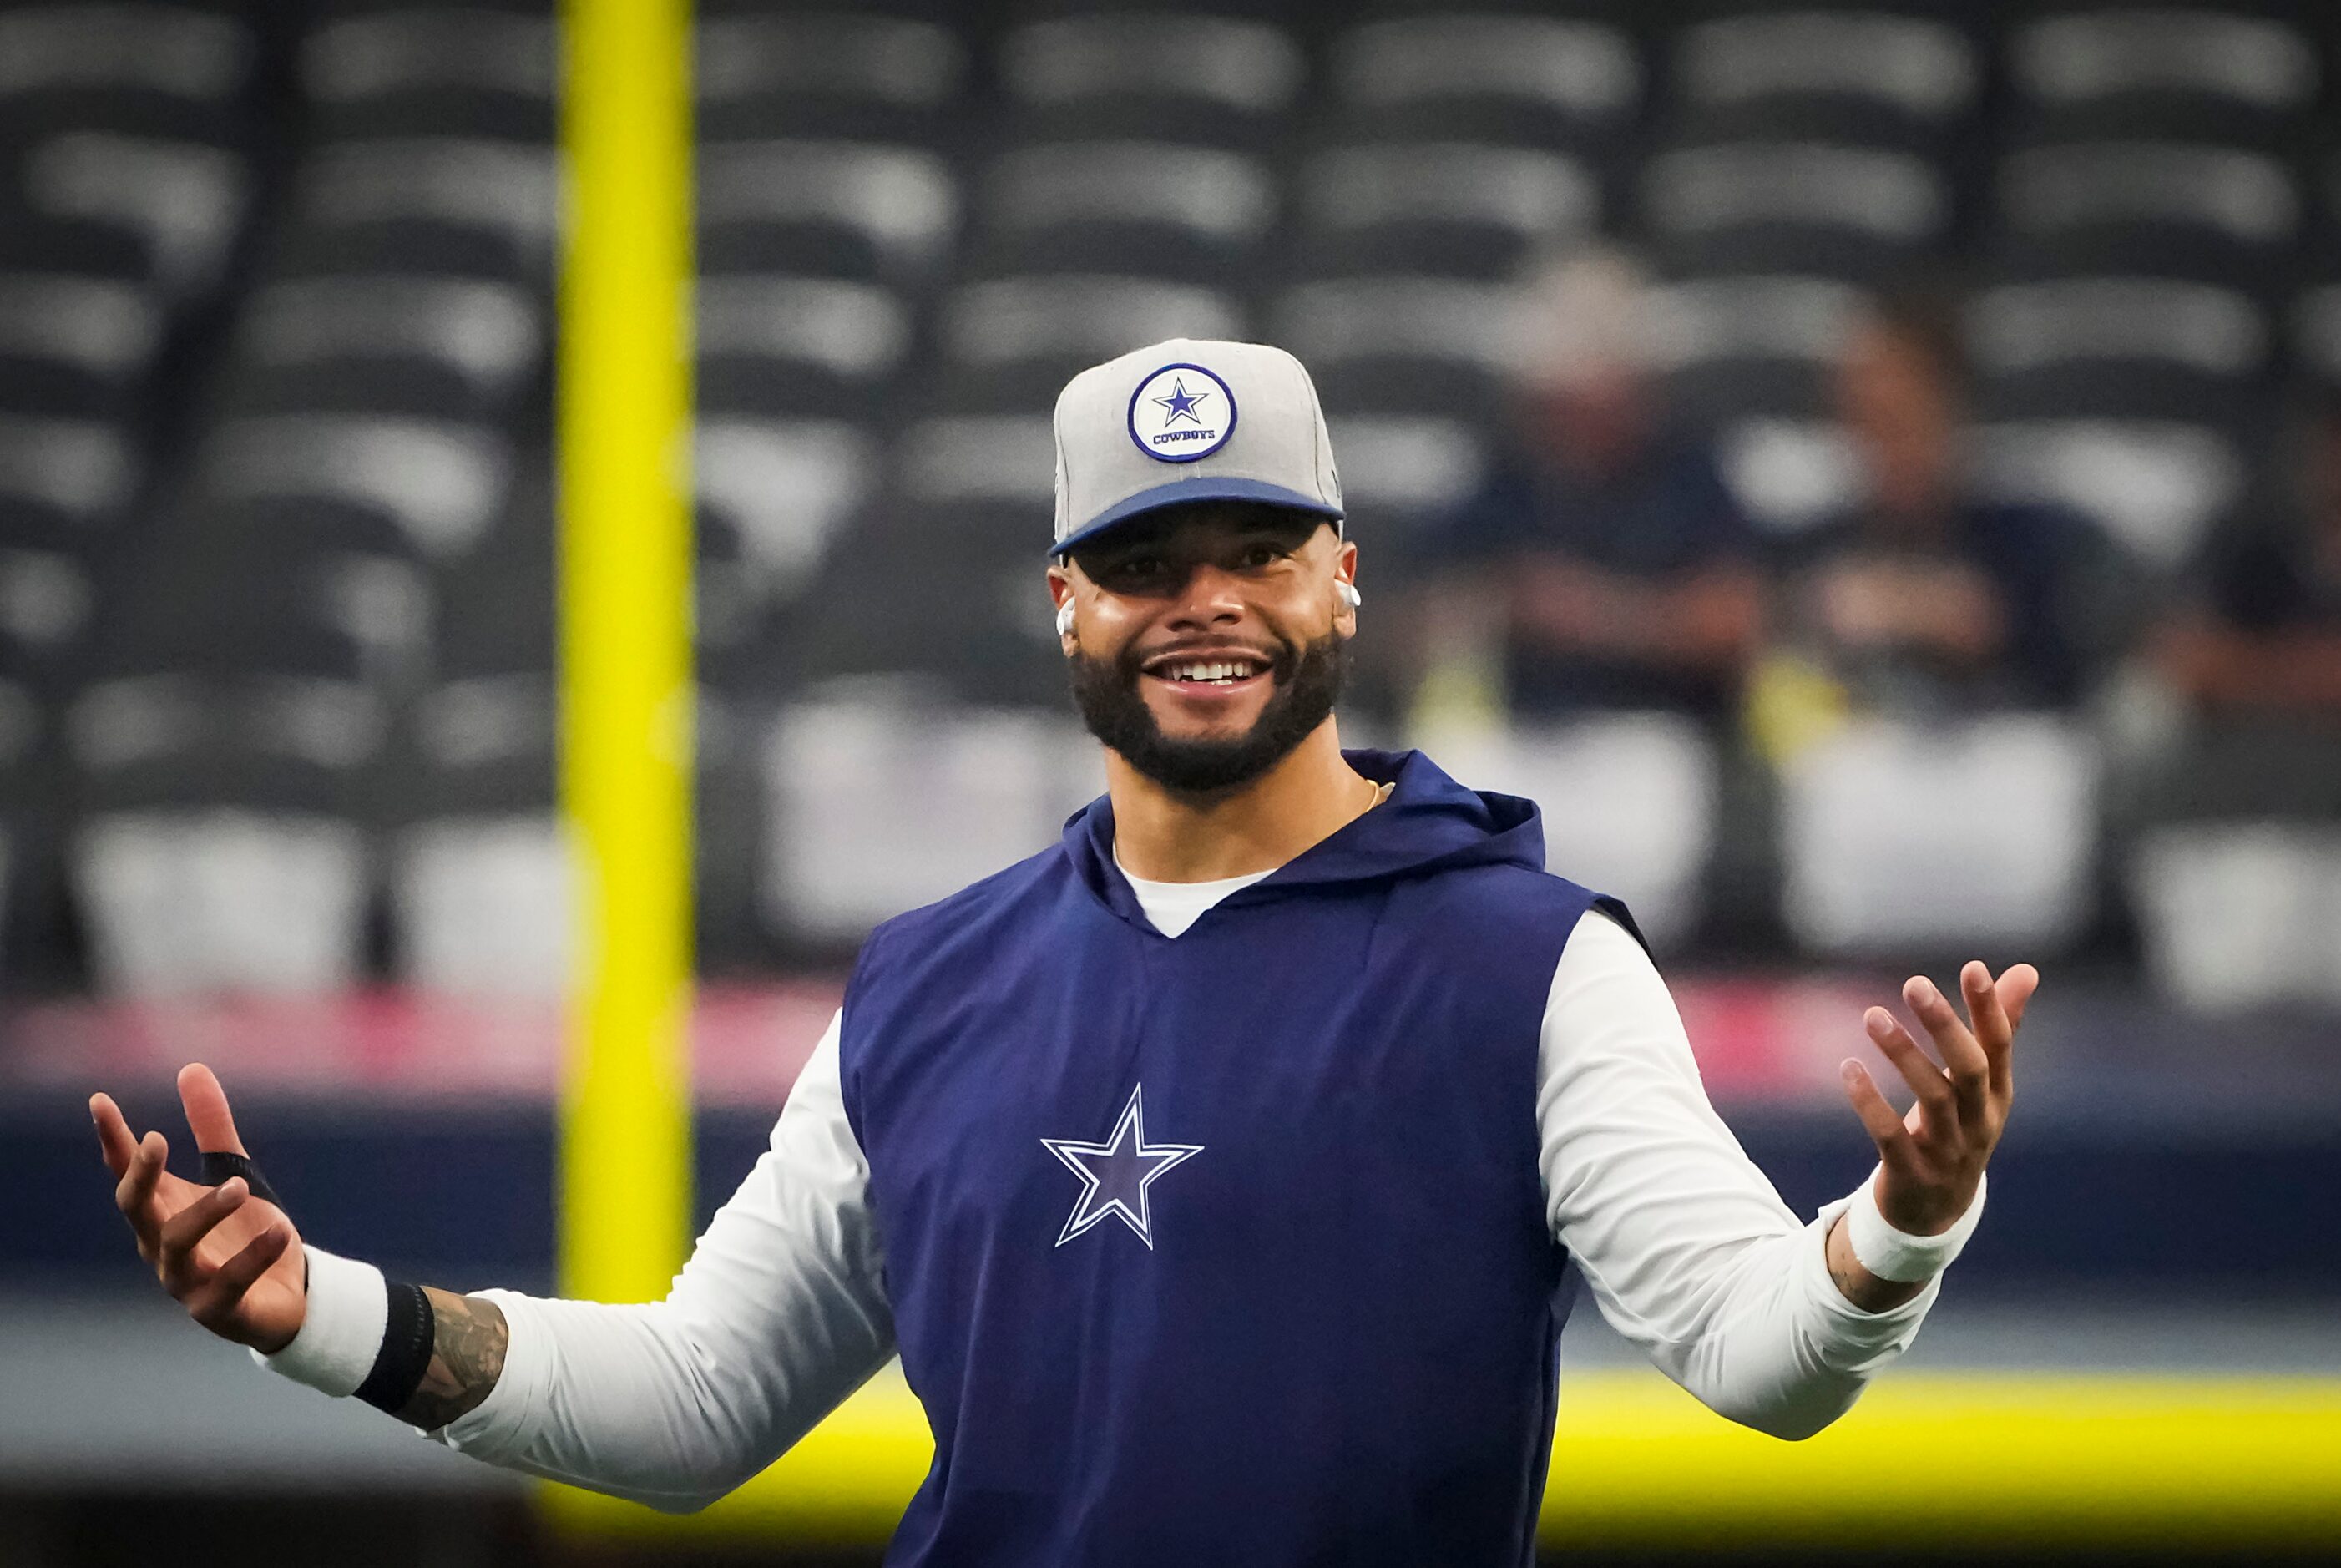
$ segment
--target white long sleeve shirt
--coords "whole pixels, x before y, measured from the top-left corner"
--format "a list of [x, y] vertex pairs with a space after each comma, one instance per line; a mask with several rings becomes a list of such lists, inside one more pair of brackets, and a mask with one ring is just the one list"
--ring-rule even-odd
[[[484, 1461], [583, 1485], [679, 1513], [705, 1505], [759, 1472], [881, 1367], [894, 1351], [863, 1154], [843, 1112], [834, 1018], [793, 1088], [759, 1163], [712, 1221], [662, 1302], [613, 1306], [487, 1290], [509, 1323], [508, 1357], [494, 1390], [479, 1407], [428, 1436]], [[1552, 1233], [1576, 1259], [1605, 1318], [1674, 1380], [1722, 1415], [1785, 1438], [1808, 1436], [1849, 1408], [1872, 1373], [1905, 1351], [1939, 1290], [1938, 1278], [1906, 1304], [1873, 1314], [1847, 1302], [1827, 1271], [1825, 1233], [1841, 1202], [1801, 1224], [1710, 1107], [1672, 998], [1643, 948], [1615, 922], [1595, 913], [1580, 921], [1556, 968], [1541, 1027], [1537, 1101], [1542, 1184]], [[1151, 923], [1173, 939], [1209, 906], [1257, 876], [1212, 884], [1131, 883]]]

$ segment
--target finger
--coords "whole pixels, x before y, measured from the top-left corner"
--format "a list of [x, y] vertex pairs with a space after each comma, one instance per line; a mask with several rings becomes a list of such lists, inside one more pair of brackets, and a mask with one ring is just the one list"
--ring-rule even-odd
[[2025, 1013], [2040, 983], [2041, 976], [2036, 967], [2028, 964], [2018, 964], [2011, 966], [2001, 974], [1995, 987], [1999, 1004], [2008, 1022], [2011, 1036], [2021, 1025]]
[[136, 1144], [130, 1169], [117, 1184], [116, 1202], [144, 1245], [150, 1248], [159, 1244], [156, 1233], [161, 1219], [154, 1192], [167, 1156], [167, 1141], [159, 1131], [151, 1131]]
[[2009, 1096], [2011, 1078], [2008, 1066], [2016, 1026], [2003, 994], [2006, 976], [1996, 982], [1984, 964], [1973, 962], [1962, 971], [1962, 986], [1976, 1036], [1987, 1057], [1987, 1085], [1992, 1097], [2004, 1102]]
[[206, 1328], [215, 1327], [230, 1319], [252, 1285], [284, 1253], [292, 1234], [288, 1226], [273, 1223], [214, 1273], [197, 1301], [189, 1303], [190, 1313]]
[[202, 1272], [193, 1258], [196, 1246], [218, 1223], [242, 1206], [249, 1193], [242, 1178], [232, 1177], [167, 1219], [161, 1230], [162, 1253], [166, 1279], [190, 1288], [201, 1283]]
[[1991, 1110], [1991, 1074], [1994, 1050], [2004, 1049], [2008, 1032], [1999, 1011], [1990, 972], [1981, 961], [1970, 961], [1960, 969], [1959, 983], [1968, 1022], [1959, 1025], [1955, 1014], [1949, 1037], [1936, 1035], [1964, 1118], [1970, 1126], [1987, 1126]]
[[184, 1065], [176, 1078], [184, 1113], [197, 1149], [204, 1153], [228, 1153], [248, 1154], [237, 1134], [225, 1094], [213, 1071], [200, 1062]]
[[1987, 965], [1980, 961], [1969, 961], [1960, 971], [1960, 984], [1973, 1035], [1987, 1053], [2003, 1044], [2012, 1036], [2013, 1028], [2001, 1004], [1998, 989]]
[[1904, 1025], [1882, 1007], [1872, 1007], [1864, 1017], [1869, 1038], [1895, 1066], [1917, 1097], [1928, 1124], [1938, 1129], [1957, 1123], [1957, 1104], [1948, 1079], [1920, 1048]]
[[137, 1145], [120, 1110], [108, 1095], [102, 1093], [92, 1095], [89, 1106], [97, 1133], [102, 1156], [117, 1181], [127, 1174], [135, 1154]]
[[1898, 1165], [1908, 1164], [1910, 1136], [1901, 1116], [1896, 1113], [1862, 1064], [1849, 1057], [1840, 1064], [1840, 1075], [1847, 1095], [1859, 1119], [1879, 1150], [1881, 1160]]
[[1937, 1047], [1943, 1073], [1952, 1087], [1954, 1102], [1963, 1123], [1970, 1127], [1980, 1125], [1988, 1110], [1988, 1058], [1968, 1027], [1934, 983], [1923, 975], [1914, 975], [1905, 984], [1904, 997]]

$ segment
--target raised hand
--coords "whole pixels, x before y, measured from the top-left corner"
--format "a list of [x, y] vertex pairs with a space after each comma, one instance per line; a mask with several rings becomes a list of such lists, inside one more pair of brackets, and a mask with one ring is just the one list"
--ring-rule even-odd
[[[223, 1337], [274, 1354], [292, 1340], [305, 1318], [304, 1255], [292, 1221], [273, 1203], [252, 1195], [243, 1177], [231, 1177], [214, 1188], [186, 1181], [166, 1170], [167, 1141], [159, 1130], [134, 1140], [115, 1102], [103, 1093], [92, 1095], [90, 1107], [104, 1160], [117, 1180], [115, 1201], [136, 1238], [139, 1254], [154, 1267], [163, 1285], [200, 1324]], [[187, 1121], [199, 1151], [245, 1154], [223, 1090], [209, 1068], [194, 1063], [182, 1069], [176, 1082]]]
[[1876, 1193], [1880, 1213], [1895, 1228], [1914, 1235], [1940, 1235], [1966, 1213], [2003, 1129], [2013, 1098], [2010, 1061], [2015, 1033], [2040, 977], [2031, 964], [2016, 964], [1995, 980], [1984, 964], [1971, 961], [1960, 972], [1967, 1015], [1966, 1023], [1929, 979], [1915, 975], [1904, 984], [1903, 998], [1933, 1040], [1942, 1064], [1930, 1060], [1903, 1024], [1883, 1007], [1869, 1008], [1864, 1022], [1870, 1038], [1894, 1064], [1917, 1097], [1907, 1115], [1897, 1115], [1862, 1064], [1851, 1058], [1841, 1064], [1847, 1094], [1878, 1149], [1882, 1169]]

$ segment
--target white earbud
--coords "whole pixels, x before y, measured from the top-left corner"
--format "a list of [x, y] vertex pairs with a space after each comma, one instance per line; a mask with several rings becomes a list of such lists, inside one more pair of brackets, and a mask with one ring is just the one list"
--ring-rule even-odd
[[1354, 584], [1345, 580], [1336, 580], [1337, 594], [1354, 611], [1361, 605], [1362, 600], [1361, 595]]
[[1075, 604], [1069, 599], [1058, 607], [1055, 623], [1056, 631], [1061, 637], [1070, 634], [1073, 629], [1075, 614]]

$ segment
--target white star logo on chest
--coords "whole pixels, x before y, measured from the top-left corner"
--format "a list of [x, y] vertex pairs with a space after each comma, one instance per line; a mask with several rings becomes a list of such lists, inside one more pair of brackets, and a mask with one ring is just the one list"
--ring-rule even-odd
[[1043, 1138], [1043, 1146], [1083, 1180], [1083, 1190], [1055, 1245], [1061, 1246], [1111, 1215], [1121, 1219], [1151, 1250], [1152, 1243], [1147, 1190], [1157, 1178], [1201, 1150], [1201, 1145], [1147, 1143], [1143, 1128], [1142, 1084], [1134, 1091], [1105, 1144]]

